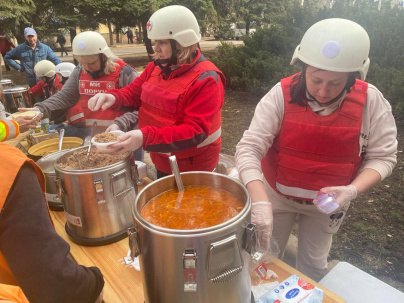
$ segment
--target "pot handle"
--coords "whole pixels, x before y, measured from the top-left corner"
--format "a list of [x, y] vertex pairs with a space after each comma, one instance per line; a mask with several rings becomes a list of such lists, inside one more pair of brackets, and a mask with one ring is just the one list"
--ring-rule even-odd
[[62, 186], [62, 182], [61, 178], [55, 178], [54, 181], [56, 186], [57, 196], [61, 200], [64, 195], [64, 191]]
[[134, 162], [132, 165], [131, 163], [131, 176], [132, 180], [136, 195], [138, 194], [138, 184], [140, 180], [139, 175], [138, 168], [137, 170], [137, 166]]
[[127, 229], [127, 232], [129, 240], [130, 256], [132, 260], [140, 255], [140, 250], [138, 233], [136, 228], [135, 227], [131, 227]]
[[255, 229], [256, 231], [256, 225], [251, 223], [249, 223], [246, 228], [246, 231], [244, 237], [245, 237], [244, 241], [245, 245], [245, 250], [251, 255], [254, 250], [255, 250], [256, 240]]
[[208, 263], [208, 273], [210, 281], [214, 283], [225, 282], [232, 280], [235, 277], [241, 272], [244, 265], [243, 259], [241, 253], [240, 246], [236, 235], [233, 235], [225, 239], [211, 244], [210, 247]]
[[132, 190], [132, 187], [126, 187], [129, 185], [126, 183], [127, 169], [123, 169], [115, 173], [111, 174], [111, 181], [113, 194], [114, 198], [116, 198], [125, 195]]

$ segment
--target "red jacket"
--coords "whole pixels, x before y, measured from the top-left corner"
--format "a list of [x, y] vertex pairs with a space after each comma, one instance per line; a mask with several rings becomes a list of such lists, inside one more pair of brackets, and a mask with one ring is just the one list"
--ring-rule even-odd
[[47, 83], [41, 80], [34, 86], [27, 90], [33, 94], [33, 96], [44, 96], [45, 98], [46, 99], [55, 94], [62, 89], [63, 85], [64, 84], [60, 83], [60, 78], [59, 74], [55, 74], [55, 78], [54, 79], [51, 83]]
[[[54, 80], [49, 84], [41, 80], [33, 87], [28, 90], [30, 92], [35, 96], [43, 95], [46, 99], [48, 98], [62, 89], [63, 85], [60, 81], [60, 75], [56, 73]], [[78, 104], [70, 108], [66, 111], [66, 119], [69, 124], [74, 124], [85, 121], [83, 111], [80, 105]]]
[[151, 153], [151, 158], [157, 169], [166, 173], [172, 172], [167, 157], [172, 154], [176, 155], [180, 171], [209, 171], [213, 170], [218, 161], [221, 144], [220, 132], [221, 118], [221, 110], [224, 100], [224, 91], [225, 79], [223, 75], [212, 63], [207, 61], [199, 52], [192, 64], [184, 64], [171, 72], [170, 76], [166, 78], [160, 67], [155, 66], [153, 62], [148, 65], [141, 75], [131, 84], [120, 90], [112, 90], [107, 92], [115, 95], [117, 101], [113, 108], [120, 108], [122, 105], [140, 107], [139, 114], [139, 127], [143, 134], [143, 148]]
[[105, 130], [109, 125], [113, 124], [115, 118], [119, 117], [125, 113], [124, 111], [116, 111], [111, 109], [96, 111], [97, 112], [91, 111], [88, 107], [88, 100], [96, 94], [99, 93], [103, 93], [110, 89], [119, 88], [119, 76], [121, 68], [127, 64], [121, 60], [117, 60], [118, 65], [114, 72], [96, 79], [94, 79], [86, 73], [82, 72], [80, 76], [79, 84], [80, 94], [80, 98], [78, 104], [82, 108], [84, 115], [87, 128], [88, 127], [92, 127], [93, 122], [96, 121], [98, 129]]
[[1, 35], [0, 36], [0, 52], [1, 54], [5, 54], [13, 48], [15, 48], [15, 45], [11, 42], [7, 36]]
[[316, 193], [323, 187], [347, 185], [355, 178], [362, 162], [362, 153], [359, 149], [359, 140], [361, 133], [363, 107], [367, 97], [367, 83], [357, 80], [355, 84], [339, 108], [329, 116], [321, 116], [313, 112], [309, 105], [303, 106], [288, 103], [291, 99], [290, 92], [290, 86], [293, 76], [281, 80], [284, 99], [285, 113], [280, 131], [269, 151], [262, 161], [262, 167], [264, 175], [271, 187], [281, 194], [288, 196], [310, 200], [314, 198]]

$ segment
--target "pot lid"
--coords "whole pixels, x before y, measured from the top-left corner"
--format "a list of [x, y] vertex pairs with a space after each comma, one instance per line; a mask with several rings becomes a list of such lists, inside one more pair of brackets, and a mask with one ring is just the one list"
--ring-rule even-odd
[[15, 86], [17, 87], [7, 88], [2, 91], [6, 94], [10, 94], [15, 93], [25, 92], [29, 90], [25, 87], [23, 87]]

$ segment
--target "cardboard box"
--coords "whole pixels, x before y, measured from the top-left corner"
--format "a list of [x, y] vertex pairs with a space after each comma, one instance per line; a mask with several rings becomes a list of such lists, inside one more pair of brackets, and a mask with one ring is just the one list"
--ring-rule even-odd
[[43, 141], [55, 138], [58, 138], [59, 135], [58, 132], [48, 133], [43, 133], [42, 131], [38, 133], [33, 133], [28, 136], [27, 139], [28, 142], [30, 146], [31, 146]]

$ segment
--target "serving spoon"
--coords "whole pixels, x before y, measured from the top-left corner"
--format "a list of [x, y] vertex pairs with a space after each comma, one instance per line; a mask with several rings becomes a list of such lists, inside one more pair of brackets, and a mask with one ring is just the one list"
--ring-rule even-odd
[[[95, 134], [96, 126], [97, 128], [97, 123], [95, 120], [93, 123], [91, 134], [91, 138], [93, 138]], [[87, 152], [86, 156], [88, 157], [91, 151], [92, 146], [91, 139], [90, 142]]]
[[176, 186], [177, 184], [178, 191], [183, 192], [184, 190], [183, 182], [182, 181], [178, 166], [175, 156], [170, 156], [169, 159], [171, 169], [176, 181]]
[[181, 177], [176, 159], [176, 157], [174, 156], [170, 156], [169, 159], [170, 165], [173, 175], [174, 175], [178, 191], [177, 201], [176, 204], [176, 208], [179, 208], [184, 194], [184, 188], [183, 183]]
[[62, 149], [63, 141], [65, 130], [66, 129], [61, 129], [59, 133], [58, 151], [61, 151]]

